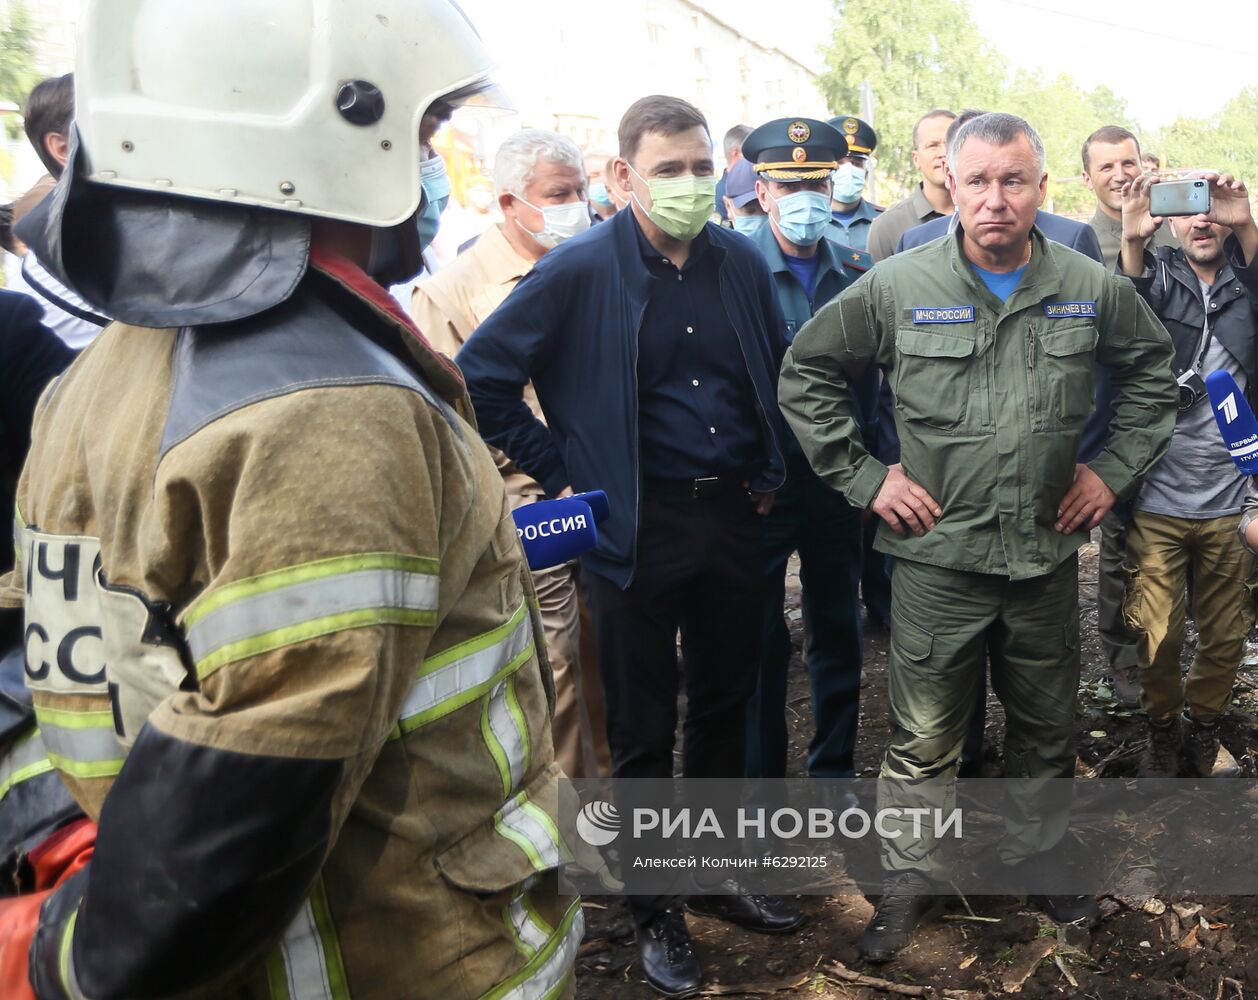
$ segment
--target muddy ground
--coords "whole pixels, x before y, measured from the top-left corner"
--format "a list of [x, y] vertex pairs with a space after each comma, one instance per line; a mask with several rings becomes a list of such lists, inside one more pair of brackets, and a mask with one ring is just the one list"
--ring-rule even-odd
[[[714, 920], [691, 915], [687, 918], [707, 974], [707, 996], [842, 998], [849, 1000], [905, 995], [972, 1000], [1020, 993], [1021, 997], [1087, 997], [1093, 1000], [1232, 999], [1258, 996], [1258, 897], [1147, 898], [1103, 899], [1104, 922], [1091, 933], [1074, 928], [1062, 932], [1017, 897], [979, 897], [967, 902], [948, 898], [918, 932], [913, 945], [889, 964], [871, 968], [860, 961], [857, 941], [873, 907], [862, 895], [798, 898], [809, 920], [794, 936], [757, 936]], [[1081, 593], [1084, 679], [1079, 708], [1080, 765], [1109, 778], [1132, 775], [1143, 740], [1142, 718], [1117, 704], [1106, 679], [1107, 665], [1095, 634], [1096, 543], [1081, 551]], [[586, 899], [587, 937], [577, 962], [577, 996], [583, 1000], [626, 1000], [656, 996], [642, 978], [627, 908], [615, 898]], [[887, 734], [886, 685], [887, 631], [868, 627], [857, 761], [858, 777], [875, 776]], [[1238, 683], [1234, 707], [1224, 723], [1223, 741], [1249, 777], [1258, 767], [1258, 657], [1252, 644]], [[799, 657], [798, 578], [788, 578], [788, 612], [795, 648], [788, 699], [791, 746], [788, 777], [801, 777], [812, 723], [806, 675]], [[993, 696], [988, 721], [988, 774], [998, 775], [1004, 719]], [[874, 977], [883, 983], [862, 983], [860, 977]], [[1196, 636], [1190, 631], [1188, 657]]]

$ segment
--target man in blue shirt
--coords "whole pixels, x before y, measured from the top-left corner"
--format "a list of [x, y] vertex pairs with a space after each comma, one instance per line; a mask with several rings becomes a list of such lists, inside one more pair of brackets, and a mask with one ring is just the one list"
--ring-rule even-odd
[[[611, 504], [596, 549], [582, 557], [582, 579], [596, 626], [598, 657], [606, 695], [608, 734], [615, 778], [672, 778], [679, 681], [688, 694], [681, 770], [687, 778], [739, 778], [744, 772], [745, 712], [759, 669], [763, 524], [784, 477], [785, 426], [776, 404], [776, 376], [786, 349], [785, 326], [769, 268], [744, 237], [709, 222], [716, 199], [711, 137], [702, 112], [678, 98], [654, 96], [637, 101], [622, 118], [612, 182], [629, 201], [628, 209], [547, 253], [468, 340], [456, 358], [464, 373], [482, 434], [555, 497], [575, 490], [606, 489]], [[689, 996], [700, 989], [702, 976], [678, 897], [633, 896], [631, 902], [647, 982], [667, 997]], [[731, 881], [723, 895], [691, 896], [689, 908], [765, 932], [788, 932], [803, 920], [798, 910], [778, 898], [748, 894]], [[523, 387], [531, 381], [548, 421], [543, 426], [522, 400]], [[679, 670], [677, 640], [680, 631], [684, 658]]]
[[869, 124], [853, 116], [840, 116], [830, 120], [829, 125], [842, 134], [847, 143], [847, 155], [841, 158], [833, 179], [831, 208], [833, 220], [826, 233], [827, 237], [843, 247], [866, 250], [869, 230], [874, 221], [885, 209], [863, 198], [863, 193], [867, 179], [867, 162], [877, 145], [877, 134]]
[[[765, 522], [766, 547], [764, 611], [764, 638], [757, 695], [749, 707], [747, 768], [749, 778], [779, 778], [785, 775], [787, 740], [785, 708], [790, 641], [783, 613], [786, 566], [792, 552], [798, 551], [801, 561], [802, 601], [815, 728], [808, 755], [809, 775], [825, 778], [851, 778], [858, 720], [862, 646], [858, 599], [862, 560], [862, 515], [813, 472], [793, 436], [787, 437], [787, 480]], [[842, 248], [827, 238], [833, 171], [848, 153], [845, 138], [831, 125], [809, 118], [781, 118], [758, 127], [744, 142], [744, 155], [757, 174], [755, 190], [768, 221], [751, 236], [773, 271], [790, 338], [822, 306], [873, 266], [865, 252]], [[872, 413], [877, 375], [872, 369], [863, 384], [868, 413]]]

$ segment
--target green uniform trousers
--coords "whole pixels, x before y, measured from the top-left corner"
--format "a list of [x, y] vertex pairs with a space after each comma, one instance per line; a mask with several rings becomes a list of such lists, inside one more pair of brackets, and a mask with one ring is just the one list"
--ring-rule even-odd
[[[956, 769], [986, 661], [990, 656], [992, 686], [1004, 707], [1007, 721], [1004, 761], [1005, 777], [1034, 780], [1010, 785], [1006, 803], [1006, 835], [999, 849], [1001, 861], [1012, 864], [1057, 845], [1069, 823], [1069, 786], [1035, 779], [1073, 778], [1076, 755], [1074, 724], [1080, 671], [1077, 555], [1072, 554], [1050, 573], [1029, 579], [959, 571], [897, 558], [892, 575], [891, 643], [889, 665], [891, 740], [882, 765], [878, 797], [878, 811], [916, 809], [951, 811], [954, 807]], [[915, 869], [934, 879], [947, 879], [932, 823], [915, 822], [912, 813], [882, 817], [883, 867], [891, 871]]]

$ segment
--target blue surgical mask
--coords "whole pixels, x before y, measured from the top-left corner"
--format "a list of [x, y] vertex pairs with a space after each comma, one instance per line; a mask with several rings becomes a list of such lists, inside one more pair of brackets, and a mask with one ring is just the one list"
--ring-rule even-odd
[[827, 194], [816, 191], [800, 191], [780, 198], [768, 197], [778, 205], [779, 218], [773, 222], [788, 241], [798, 246], [807, 246], [818, 243], [831, 221], [830, 198]]
[[732, 220], [734, 229], [746, 236], [751, 237], [762, 229], [768, 217], [760, 213], [752, 215], [734, 215]]
[[849, 204], [857, 201], [860, 197], [866, 182], [866, 173], [865, 169], [850, 163], [845, 163], [840, 166], [834, 174], [833, 198], [840, 203]]
[[421, 184], [424, 195], [420, 211], [417, 216], [417, 224], [421, 251], [425, 250], [433, 241], [437, 235], [441, 215], [449, 201], [451, 190], [450, 182], [442, 158], [438, 155], [421, 162]]
[[606, 207], [612, 207], [612, 200], [605, 183], [601, 182], [596, 182], [589, 185], [588, 194], [590, 200]]

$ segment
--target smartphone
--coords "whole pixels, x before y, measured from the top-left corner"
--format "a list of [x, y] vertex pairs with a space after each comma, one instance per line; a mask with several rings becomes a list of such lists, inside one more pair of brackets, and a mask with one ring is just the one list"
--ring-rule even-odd
[[1200, 178], [1171, 181], [1162, 181], [1150, 186], [1150, 214], [1155, 217], [1176, 216], [1191, 216], [1208, 213], [1211, 204], [1209, 182]]

